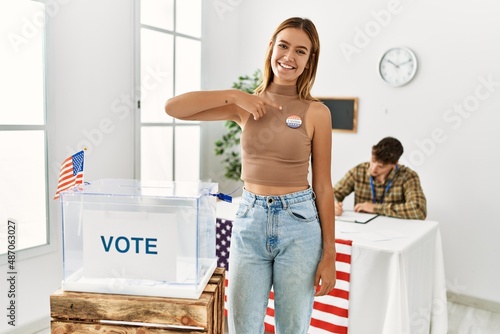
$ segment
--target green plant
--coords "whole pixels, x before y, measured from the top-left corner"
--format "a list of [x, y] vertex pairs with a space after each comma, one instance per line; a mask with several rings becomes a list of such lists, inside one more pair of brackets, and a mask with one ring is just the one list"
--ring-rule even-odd
[[[241, 130], [240, 126], [235, 121], [226, 121], [224, 124], [227, 130], [227, 131], [220, 139], [215, 142], [215, 155], [224, 157], [223, 162], [225, 165], [225, 178], [232, 180], [240, 181], [241, 169], [241, 157], [239, 149]], [[250, 94], [253, 94], [255, 88], [259, 85], [261, 76], [261, 70], [257, 70], [251, 75], [240, 76], [236, 82], [234, 82], [232, 88], [241, 90]]]

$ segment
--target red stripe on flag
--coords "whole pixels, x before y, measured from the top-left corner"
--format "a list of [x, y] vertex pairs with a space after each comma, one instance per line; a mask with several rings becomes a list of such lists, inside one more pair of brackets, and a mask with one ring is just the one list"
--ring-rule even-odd
[[269, 299], [274, 300], [274, 291], [270, 291]]
[[340, 317], [348, 318], [348, 310], [337, 306], [316, 301], [314, 303], [313, 309], [316, 310], [336, 315]]
[[352, 246], [352, 240], [338, 239], [336, 239], [335, 242], [340, 244], [344, 244], [350, 246]]
[[275, 332], [275, 330], [274, 326], [266, 322], [264, 325], [265, 325], [264, 327], [266, 332], [273, 333]]
[[314, 327], [318, 328], [337, 334], [346, 334], [348, 333], [348, 329], [347, 327], [338, 325], [318, 319], [312, 318], [311, 321], [311, 326]]
[[274, 317], [275, 313], [274, 314], [274, 309], [270, 307], [267, 307], [266, 312], [267, 315], [273, 317]]
[[337, 280], [341, 280], [349, 282], [350, 280], [350, 273], [347, 273], [342, 271], [338, 271], [337, 270], [336, 275]]
[[81, 174], [77, 174], [75, 178], [71, 177], [64, 178], [59, 184], [59, 188], [58, 186], [59, 192], [62, 191], [62, 188], [66, 187], [65, 189], [69, 188], [70, 186], [78, 184], [78, 181], [83, 179], [83, 174], [79, 173]]
[[349, 299], [349, 292], [344, 290], [334, 288], [329, 294], [329, 295], [337, 297], [344, 299]]
[[339, 262], [350, 263], [351, 261], [351, 255], [349, 254], [337, 253], [336, 256], [336, 261]]
[[[224, 299], [225, 305], [224, 310], [224, 314], [227, 318], [228, 313], [227, 308], [228, 310], [227, 305], [227, 294], [228, 280], [226, 275], [225, 282], [225, 288], [224, 292], [225, 290]], [[226, 274], [227, 276], [227, 273]]]

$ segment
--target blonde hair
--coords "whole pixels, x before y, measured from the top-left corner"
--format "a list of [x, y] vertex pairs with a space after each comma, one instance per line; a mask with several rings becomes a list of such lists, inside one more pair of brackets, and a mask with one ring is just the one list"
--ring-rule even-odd
[[299, 98], [302, 100], [318, 100], [311, 96], [310, 92], [314, 83], [317, 69], [320, 47], [319, 37], [315, 25], [309, 19], [297, 17], [292, 17], [282, 22], [276, 29], [272, 38], [272, 43], [268, 46], [264, 68], [262, 73], [261, 82], [255, 90], [257, 94], [264, 92], [269, 85], [273, 81], [274, 75], [271, 65], [271, 58], [274, 44], [275, 44], [277, 35], [283, 30], [287, 28], [294, 28], [303, 30], [308, 36], [312, 44], [310, 56], [307, 66], [297, 80], [297, 87]]

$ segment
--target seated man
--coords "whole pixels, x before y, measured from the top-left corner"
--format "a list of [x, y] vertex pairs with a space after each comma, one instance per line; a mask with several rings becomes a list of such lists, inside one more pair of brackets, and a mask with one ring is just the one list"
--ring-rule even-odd
[[372, 213], [399, 218], [410, 219], [418, 219], [422, 220], [426, 218], [426, 200], [417, 173], [407, 167], [398, 164], [399, 159], [403, 153], [403, 147], [399, 140], [388, 136], [372, 147], [372, 154], [371, 161], [362, 163], [349, 170], [345, 176], [334, 186], [335, 200], [335, 215], [340, 216], [343, 211], [342, 202], [344, 198], [354, 191], [355, 200], [354, 211]]

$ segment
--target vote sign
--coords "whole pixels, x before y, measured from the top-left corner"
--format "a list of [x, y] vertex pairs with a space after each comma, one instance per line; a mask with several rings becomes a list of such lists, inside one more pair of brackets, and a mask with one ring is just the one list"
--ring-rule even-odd
[[129, 212], [106, 210], [84, 210], [82, 218], [83, 236], [83, 276], [89, 278], [116, 278], [167, 281], [176, 281], [177, 250], [177, 228], [176, 215], [167, 213]]

